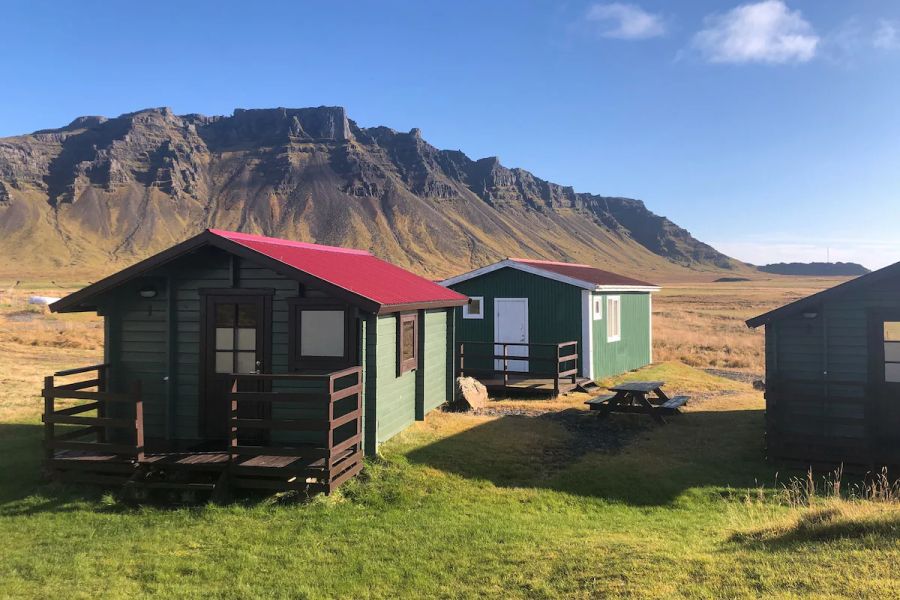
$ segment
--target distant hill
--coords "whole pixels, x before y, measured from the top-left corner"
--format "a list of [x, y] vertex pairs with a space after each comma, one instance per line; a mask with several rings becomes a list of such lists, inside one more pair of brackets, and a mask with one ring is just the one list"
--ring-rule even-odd
[[113, 118], [91, 116], [78, 118], [67, 126], [0, 140], [0, 271], [18, 272], [25, 268], [42, 273], [72, 269], [97, 275], [115, 270], [211, 227], [366, 249], [381, 257], [428, 276], [443, 277], [478, 267], [508, 256], [578, 261], [656, 281], [698, 273], [746, 273], [751, 268], [722, 254], [665, 217], [653, 213], [639, 200], [575, 192], [573, 188], [545, 181], [524, 170], [506, 168], [495, 157], [473, 160], [458, 150], [440, 150], [425, 142], [417, 128], [403, 133], [384, 127], [359, 128], [339, 106], [318, 108], [237, 110], [230, 116], [175, 115], [170, 109], [149, 109]]
[[801, 263], [780, 263], [770, 264], [758, 267], [759, 271], [772, 274], [804, 276], [857, 276], [866, 274], [872, 271], [859, 264], [846, 262], [826, 263], [821, 262]]

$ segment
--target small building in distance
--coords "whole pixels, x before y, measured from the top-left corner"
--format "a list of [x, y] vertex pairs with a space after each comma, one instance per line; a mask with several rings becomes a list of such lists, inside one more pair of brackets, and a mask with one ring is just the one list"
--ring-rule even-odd
[[849, 465], [870, 468], [900, 465], [900, 262], [797, 301], [746, 321], [750, 328], [765, 326], [766, 376], [766, 446], [769, 459], [813, 465]]
[[463, 372], [476, 374], [482, 371], [485, 378], [499, 377], [504, 367], [504, 353], [515, 358], [507, 361], [507, 380], [511, 371], [522, 380], [540, 379], [557, 375], [556, 392], [564, 392], [581, 380], [591, 381], [645, 366], [652, 361], [652, 310], [651, 293], [660, 290], [656, 285], [582, 264], [515, 258], [508, 259], [444, 280], [442, 284], [470, 298], [470, 302], [456, 311], [457, 354], [462, 350]]

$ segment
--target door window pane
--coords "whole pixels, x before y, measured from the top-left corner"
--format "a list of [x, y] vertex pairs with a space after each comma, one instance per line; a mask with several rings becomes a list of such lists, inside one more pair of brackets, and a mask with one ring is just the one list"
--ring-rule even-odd
[[215, 369], [216, 373], [233, 373], [233, 353], [229, 351], [230, 352], [216, 352], [215, 363]]
[[238, 304], [238, 312], [237, 323], [238, 327], [250, 327], [255, 328], [257, 324], [257, 308], [256, 304]]
[[216, 327], [233, 327], [235, 320], [235, 306], [231, 304], [217, 304], [215, 310]]
[[345, 312], [338, 310], [301, 310], [300, 315], [300, 350], [301, 356], [329, 357], [343, 357], [345, 353], [344, 345], [345, 337]]
[[251, 351], [256, 349], [256, 344], [257, 330], [254, 328], [239, 328], [237, 331], [237, 349], [240, 350]]
[[231, 350], [234, 346], [234, 330], [230, 327], [216, 327], [216, 350]]
[[885, 363], [885, 382], [892, 383], [900, 383], [900, 363]]
[[900, 342], [884, 342], [884, 355], [885, 361], [892, 362], [900, 362]]
[[237, 352], [237, 372], [242, 373], [251, 373], [257, 371], [256, 362], [256, 356], [255, 352]]

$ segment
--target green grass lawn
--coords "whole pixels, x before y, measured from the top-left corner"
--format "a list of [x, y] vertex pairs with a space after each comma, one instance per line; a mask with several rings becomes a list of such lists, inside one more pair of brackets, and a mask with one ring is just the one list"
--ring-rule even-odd
[[[543, 416], [478, 416], [436, 413], [383, 446], [383, 457], [368, 462], [364, 475], [337, 494], [305, 502], [254, 497], [225, 506], [129, 508], [101, 491], [44, 484], [39, 480], [40, 428], [36, 393], [33, 411], [18, 410], [0, 424], [0, 597], [125, 598], [153, 597], [174, 598], [588, 597], [689, 598], [780, 597], [900, 597], [900, 517], [895, 506], [831, 502], [805, 509], [788, 506], [775, 493], [775, 472], [762, 461], [763, 419], [761, 395], [746, 385], [719, 379], [675, 363], [648, 368], [639, 377], [667, 379], [671, 390], [695, 395], [688, 412], [661, 428], [634, 416], [611, 416], [619, 442], [613, 449], [584, 445], [595, 415], [581, 413], [581, 398], [557, 401], [568, 420]], [[587, 434], [571, 426], [585, 423]]]

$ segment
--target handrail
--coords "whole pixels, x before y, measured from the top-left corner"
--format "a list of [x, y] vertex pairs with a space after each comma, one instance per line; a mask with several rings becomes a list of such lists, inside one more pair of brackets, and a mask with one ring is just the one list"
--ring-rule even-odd
[[[140, 381], [133, 381], [127, 393], [116, 393], [108, 391], [108, 377], [109, 365], [107, 363], [59, 371], [53, 375], [45, 377], [42, 393], [44, 400], [44, 413], [42, 417], [45, 430], [44, 443], [46, 460], [54, 460], [56, 450], [77, 450], [126, 455], [138, 461], [143, 460], [144, 448], [143, 405]], [[110, 402], [127, 404], [133, 406], [133, 417], [107, 417]], [[134, 444], [107, 442], [107, 435], [110, 429], [129, 430]], [[55, 378], [87, 373], [97, 371], [96, 378], [59, 385], [55, 383]], [[87, 403], [57, 409], [55, 403], [57, 399], [87, 400]], [[56, 425], [81, 425], [82, 429], [70, 429], [58, 434], [55, 429]], [[96, 410], [96, 416], [85, 416], [84, 413]], [[79, 439], [94, 435], [94, 441]]]
[[107, 369], [111, 366], [107, 363], [101, 363], [99, 364], [58, 371], [52, 374], [57, 377], [63, 377], [87, 372], [96, 370], [98, 371]]
[[[577, 378], [577, 362], [579, 358], [577, 341], [570, 341], [555, 343], [496, 342], [476, 341], [460, 341], [458, 347], [458, 368], [460, 376], [464, 376], [466, 372], [492, 373], [501, 375], [504, 388], [510, 388], [510, 376], [525, 374], [554, 379], [554, 392], [559, 393], [561, 379], [570, 378], [575, 385]], [[543, 348], [556, 348], [556, 356], [532, 356], [530, 351], [526, 356], [509, 355], [508, 351], [510, 347]], [[502, 360], [502, 368], [493, 367], [489, 369], [479, 368], [465, 368], [465, 360], [466, 358], [487, 359], [495, 363]], [[545, 374], [534, 372], [530, 369], [534, 362], [555, 364], [552, 370]], [[492, 353], [466, 353], [466, 345], [484, 346], [488, 345], [493, 348]], [[525, 362], [528, 366], [527, 371], [510, 371], [510, 361]], [[497, 354], [496, 346], [502, 346], [502, 354]], [[571, 362], [575, 362], [575, 368], [566, 367]], [[568, 349], [574, 346], [574, 352]]]
[[[362, 394], [363, 390], [362, 367], [355, 366], [333, 372], [317, 374], [235, 374], [229, 396], [231, 407], [230, 419], [229, 464], [236, 467], [240, 457], [268, 454], [322, 459], [322, 480], [318, 482], [330, 491], [362, 468]], [[271, 404], [301, 400], [323, 403], [327, 414], [322, 418], [279, 418], [251, 419], [239, 417], [239, 407], [242, 402], [265, 402]], [[324, 443], [316, 446], [291, 444], [258, 446], [241, 444], [241, 428], [268, 431], [306, 431], [324, 434]], [[327, 387], [323, 390], [273, 391], [242, 392], [238, 390], [238, 382], [284, 380], [311, 380], [319, 380]], [[355, 375], [355, 381], [350, 385], [336, 390], [335, 381]], [[337, 442], [335, 432], [342, 429], [342, 437]], [[354, 426], [352, 433], [345, 430], [352, 422]]]

